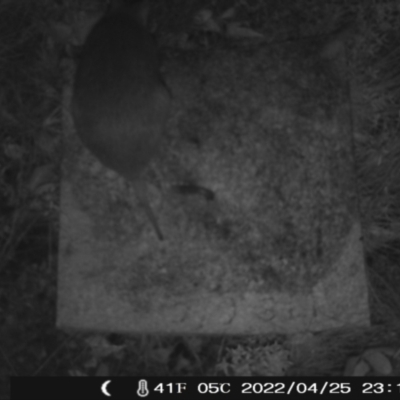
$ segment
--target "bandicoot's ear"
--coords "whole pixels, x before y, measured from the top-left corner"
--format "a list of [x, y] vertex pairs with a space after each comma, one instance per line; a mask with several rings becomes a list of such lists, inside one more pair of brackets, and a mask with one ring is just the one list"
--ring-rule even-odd
[[149, 0], [111, 0], [109, 6], [109, 12], [111, 13], [120, 12], [127, 13], [140, 24], [145, 27], [147, 24], [149, 12]]

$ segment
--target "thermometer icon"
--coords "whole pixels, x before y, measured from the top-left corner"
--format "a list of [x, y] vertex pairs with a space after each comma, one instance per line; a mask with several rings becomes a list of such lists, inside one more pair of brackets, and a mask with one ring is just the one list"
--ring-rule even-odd
[[138, 386], [137, 395], [141, 397], [145, 397], [149, 395], [149, 391], [147, 385], [147, 381], [143, 379], [138, 382]]

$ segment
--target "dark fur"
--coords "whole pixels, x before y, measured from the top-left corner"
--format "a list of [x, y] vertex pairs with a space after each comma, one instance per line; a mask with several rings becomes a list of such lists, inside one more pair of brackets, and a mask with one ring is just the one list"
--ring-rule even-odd
[[113, 7], [94, 27], [85, 42], [75, 78], [72, 111], [77, 132], [83, 142], [103, 164], [135, 183], [138, 197], [159, 235], [162, 235], [148, 204], [143, 182], [138, 183], [143, 170], [158, 152], [165, 123], [169, 113], [170, 101], [170, 94], [164, 83], [160, 73], [156, 45], [150, 33], [144, 28], [145, 11], [134, 1], [130, 7], [123, 6]]

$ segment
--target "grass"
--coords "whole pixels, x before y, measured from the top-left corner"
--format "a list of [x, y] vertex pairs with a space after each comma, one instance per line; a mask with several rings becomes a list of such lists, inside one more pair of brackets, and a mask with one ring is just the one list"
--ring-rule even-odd
[[[150, 336], [131, 338], [118, 335], [70, 334], [55, 329], [56, 280], [58, 227], [58, 198], [62, 149], [62, 125], [61, 92], [64, 84], [62, 72], [65, 58], [71, 54], [71, 46], [59, 41], [70, 34], [69, 27], [80, 9], [90, 9], [97, 1], [44, 0], [40, 2], [1, 0], [0, 5], [0, 121], [0, 365], [0, 376], [43, 375], [67, 376], [148, 374], [153, 375], [278, 375], [287, 372], [294, 375], [318, 374], [337, 375], [341, 373], [346, 358], [371, 346], [399, 345], [400, 319], [400, 141], [400, 51], [397, 46], [400, 17], [392, 8], [394, 3], [375, 1], [314, 1], [299, 0], [290, 8], [279, 9], [278, 2], [239, 0], [233, 2], [195, 1], [171, 0], [170, 10], [161, 4], [156, 5], [154, 26], [167, 32], [165, 41], [168, 45], [189, 44], [189, 37], [212, 46], [212, 35], [195, 29], [192, 17], [201, 9], [212, 10], [215, 17], [234, 5], [246, 12], [241, 14], [246, 26], [266, 33], [271, 41], [287, 40], [296, 35], [328, 37], [347, 18], [357, 21], [357, 31], [349, 42], [351, 93], [353, 102], [356, 161], [370, 294], [373, 327], [369, 330], [350, 330], [313, 335], [314, 355], [296, 353], [288, 338], [272, 336], [245, 338], [154, 337]], [[290, 32], [281, 28], [290, 22]]]

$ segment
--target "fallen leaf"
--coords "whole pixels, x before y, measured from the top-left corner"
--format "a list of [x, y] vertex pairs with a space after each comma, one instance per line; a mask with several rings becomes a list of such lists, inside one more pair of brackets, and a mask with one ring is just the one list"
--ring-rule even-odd
[[370, 367], [366, 361], [362, 359], [360, 359], [360, 360], [356, 365], [351, 376], [366, 376], [370, 371], [371, 370]]
[[380, 375], [390, 375], [392, 372], [392, 365], [389, 359], [381, 352], [375, 349], [371, 349], [364, 352], [362, 356], [365, 361], [370, 365], [374, 372]]
[[40, 187], [53, 181], [55, 181], [54, 167], [51, 163], [43, 166], [36, 167], [32, 173], [30, 179], [28, 186], [31, 192], [36, 192]]

